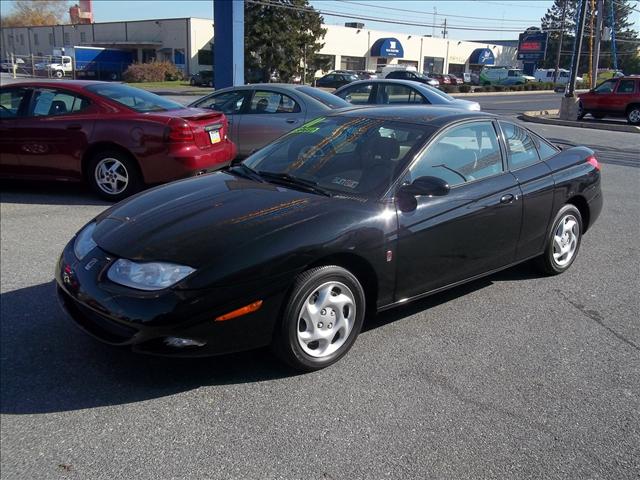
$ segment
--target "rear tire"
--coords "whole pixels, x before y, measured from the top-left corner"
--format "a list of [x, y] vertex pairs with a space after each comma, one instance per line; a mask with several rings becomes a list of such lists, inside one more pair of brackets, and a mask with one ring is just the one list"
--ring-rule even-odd
[[272, 348], [276, 355], [294, 369], [307, 372], [322, 369], [336, 362], [345, 355], [352, 346], [361, 329], [365, 313], [365, 296], [363, 288], [355, 276], [342, 267], [332, 265], [314, 268], [304, 272], [297, 277], [278, 326], [274, 334]]
[[577, 256], [581, 242], [583, 227], [582, 218], [579, 209], [570, 203], [560, 209], [553, 222], [547, 237], [547, 243], [544, 253], [539, 257], [535, 259], [535, 264], [540, 271], [548, 275], [557, 275], [569, 269]]
[[627, 112], [627, 120], [629, 124], [634, 125], [640, 125], [640, 105], [634, 105], [630, 106]]
[[190, 84], [190, 86], [196, 86], [196, 83], [194, 78], [191, 78], [189, 82]]
[[105, 150], [94, 154], [88, 164], [88, 168], [86, 173], [87, 179], [92, 189], [101, 197], [109, 201], [119, 201], [137, 192], [142, 186], [142, 181], [138, 166], [134, 160], [124, 153], [116, 150]]

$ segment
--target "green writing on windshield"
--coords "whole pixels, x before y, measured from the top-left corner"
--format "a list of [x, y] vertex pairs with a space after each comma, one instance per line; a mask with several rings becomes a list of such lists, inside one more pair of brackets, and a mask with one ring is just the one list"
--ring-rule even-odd
[[301, 133], [313, 133], [319, 130], [320, 126], [316, 126], [323, 121], [326, 117], [320, 117], [311, 121], [292, 131], [292, 133], [296, 134]]

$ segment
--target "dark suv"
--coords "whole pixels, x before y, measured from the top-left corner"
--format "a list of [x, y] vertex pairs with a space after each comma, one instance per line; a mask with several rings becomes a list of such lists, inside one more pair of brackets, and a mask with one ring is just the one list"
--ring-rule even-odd
[[578, 119], [582, 119], [586, 114], [590, 114], [595, 118], [600, 119], [606, 116], [626, 117], [628, 122], [633, 125], [640, 125], [640, 76], [624, 76], [607, 80], [588, 92], [579, 95], [579, 102]]

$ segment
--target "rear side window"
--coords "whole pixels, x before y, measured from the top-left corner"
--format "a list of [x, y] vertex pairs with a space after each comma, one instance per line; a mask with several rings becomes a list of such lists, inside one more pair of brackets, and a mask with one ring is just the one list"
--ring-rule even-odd
[[429, 103], [422, 95], [412, 88], [401, 84], [378, 84], [377, 104], [418, 104]]
[[248, 92], [246, 91], [231, 91], [229, 92], [225, 92], [208, 97], [199, 103], [198, 102], [195, 106], [199, 108], [207, 108], [222, 112], [226, 114], [236, 114], [240, 112], [247, 96]]
[[500, 122], [507, 146], [509, 162], [512, 169], [519, 169], [537, 163], [540, 159], [534, 141], [527, 131], [516, 125], [511, 123]]
[[12, 89], [2, 90], [0, 93], [0, 118], [14, 118], [18, 116], [21, 105], [27, 93], [27, 90], [22, 88], [16, 88]]
[[301, 110], [298, 104], [289, 96], [277, 92], [257, 90], [254, 94], [249, 109], [249, 113], [256, 114], [290, 113], [300, 112]]
[[67, 92], [51, 89], [41, 89], [35, 91], [33, 96], [31, 116], [54, 116], [79, 112], [85, 109], [90, 104], [87, 100]]
[[539, 155], [541, 160], [545, 160], [552, 157], [558, 153], [558, 149], [554, 147], [544, 140], [538, 137], [535, 138], [535, 139], [538, 150]]
[[622, 80], [620, 81], [618, 86], [617, 93], [625, 94], [626, 93], [634, 93], [635, 89], [635, 82], [632, 78], [631, 80]]
[[339, 93], [339, 96], [344, 99], [348, 102], [355, 105], [360, 105], [368, 103], [372, 88], [372, 84], [361, 84], [353, 86], [346, 89]]

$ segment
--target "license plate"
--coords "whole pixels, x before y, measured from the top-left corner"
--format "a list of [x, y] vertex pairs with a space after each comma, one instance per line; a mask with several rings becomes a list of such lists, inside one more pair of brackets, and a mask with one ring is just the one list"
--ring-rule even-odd
[[209, 130], [209, 134], [210, 140], [212, 144], [219, 143], [221, 140], [220, 134], [220, 130], [216, 129], [214, 130]]

